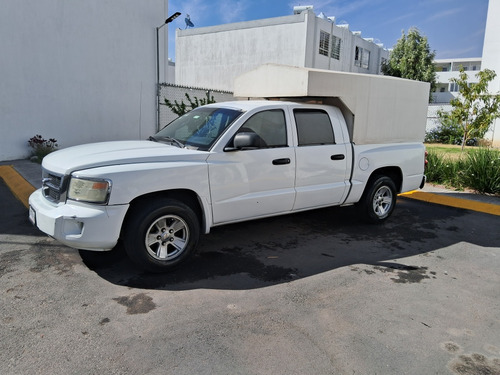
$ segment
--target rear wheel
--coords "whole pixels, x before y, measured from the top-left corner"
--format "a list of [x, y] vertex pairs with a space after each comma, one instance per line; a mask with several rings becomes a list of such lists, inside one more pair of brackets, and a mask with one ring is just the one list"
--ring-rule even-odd
[[388, 176], [378, 176], [373, 179], [372, 182], [363, 195], [360, 202], [360, 207], [364, 217], [368, 222], [375, 223], [380, 223], [386, 220], [392, 213], [395, 207], [397, 194], [394, 182]]
[[149, 201], [133, 208], [123, 228], [122, 235], [125, 250], [130, 258], [143, 269], [154, 272], [162, 272], [170, 269], [185, 261], [195, 252], [200, 232], [200, 226], [197, 216], [191, 208], [183, 203], [172, 199], [161, 198]]

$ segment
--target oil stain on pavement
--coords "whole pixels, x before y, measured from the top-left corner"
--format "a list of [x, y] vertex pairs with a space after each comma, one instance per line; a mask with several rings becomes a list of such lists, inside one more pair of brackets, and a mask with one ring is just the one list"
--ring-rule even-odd
[[[370, 275], [376, 273], [377, 271], [386, 274], [394, 274], [395, 277], [391, 277], [391, 280], [396, 283], [405, 284], [415, 283], [419, 283], [423, 280], [432, 278], [427, 274], [428, 267], [409, 266], [407, 265], [395, 263], [385, 263], [381, 262], [373, 266], [369, 269], [362, 269], [358, 266], [351, 266], [351, 271], [359, 272], [359, 273], [363, 272]], [[436, 273], [431, 272], [431, 276]]]
[[149, 312], [155, 309], [157, 305], [153, 302], [153, 298], [144, 293], [140, 293], [132, 296], [124, 296], [112, 299], [127, 308], [127, 314], [131, 315], [138, 314], [144, 314]]
[[[482, 354], [477, 353], [467, 354], [463, 354], [462, 349], [457, 343], [451, 342], [447, 342], [440, 345], [444, 350], [456, 356], [455, 358], [451, 360], [448, 366], [453, 373], [459, 375], [496, 375], [500, 374], [500, 358], [496, 357], [488, 357]], [[498, 348], [486, 345], [485, 347], [496, 354], [500, 352]]]

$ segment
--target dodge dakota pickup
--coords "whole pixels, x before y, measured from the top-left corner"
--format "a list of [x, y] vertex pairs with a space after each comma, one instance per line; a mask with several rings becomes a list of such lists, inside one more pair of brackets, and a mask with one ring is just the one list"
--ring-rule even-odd
[[197, 108], [180, 117], [146, 140], [105, 142], [70, 147], [50, 154], [42, 160], [43, 186], [29, 197], [30, 219], [39, 229], [66, 245], [77, 249], [103, 251], [112, 249], [121, 241], [129, 257], [141, 268], [155, 272], [165, 271], [184, 262], [195, 252], [200, 235], [208, 233], [213, 226], [330, 206], [357, 204], [364, 219], [377, 224], [389, 218], [395, 207], [397, 194], [420, 188], [425, 181], [424, 170], [425, 149], [422, 141], [392, 141], [390, 135], [401, 132], [381, 129], [377, 130], [387, 142], [355, 142], [356, 119], [348, 117], [348, 107], [341, 102], [336, 105], [310, 104], [305, 101], [255, 100], [240, 100], [213, 104]]

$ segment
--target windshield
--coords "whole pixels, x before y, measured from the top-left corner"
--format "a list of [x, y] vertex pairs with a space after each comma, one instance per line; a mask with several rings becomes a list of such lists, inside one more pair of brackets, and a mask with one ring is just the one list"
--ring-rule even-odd
[[169, 143], [173, 142], [177, 144], [179, 142], [185, 146], [190, 146], [204, 151], [209, 150], [215, 141], [234, 120], [242, 114], [242, 111], [228, 108], [206, 107], [198, 107], [173, 121], [152, 137], [155, 140], [160, 142], [165, 141]]

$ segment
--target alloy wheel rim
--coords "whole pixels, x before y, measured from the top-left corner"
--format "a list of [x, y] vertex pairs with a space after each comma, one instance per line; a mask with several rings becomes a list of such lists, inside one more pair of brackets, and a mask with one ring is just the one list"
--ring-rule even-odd
[[158, 260], [165, 261], [173, 260], [181, 255], [186, 248], [189, 238], [189, 229], [187, 223], [180, 217], [176, 215], [164, 215], [153, 222], [146, 232], [145, 241], [145, 245], [149, 255]]
[[386, 186], [383, 186], [378, 189], [374, 195], [373, 202], [373, 209], [376, 215], [381, 218], [388, 214], [392, 206], [393, 194], [390, 188]]

